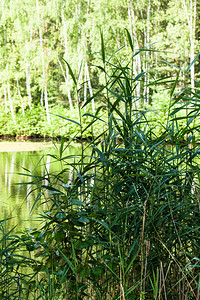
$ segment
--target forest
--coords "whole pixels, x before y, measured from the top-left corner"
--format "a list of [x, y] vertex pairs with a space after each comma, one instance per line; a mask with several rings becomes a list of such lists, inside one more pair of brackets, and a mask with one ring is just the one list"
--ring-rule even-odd
[[[20, 181], [14, 185], [26, 191], [25, 202], [29, 208], [28, 196], [32, 194], [31, 212], [37, 213], [37, 225], [27, 228], [26, 220], [22, 219], [20, 226], [10, 227], [11, 214], [0, 219], [0, 299], [61, 300], [65, 299], [78, 300], [199, 300], [200, 296], [200, 229], [199, 225], [200, 209], [200, 96], [199, 87], [200, 67], [199, 63], [200, 3], [195, 0], [171, 0], [167, 1], [151, 0], [124, 1], [42, 0], [2, 0], [1, 20], [0, 137], [51, 137], [53, 148], [41, 157], [36, 167], [25, 166], [25, 158], [21, 167]], [[52, 170], [49, 166], [56, 165], [56, 169]]]
[[[138, 106], [155, 104], [157, 108], [163, 109], [163, 103], [167, 102], [167, 91], [170, 87], [170, 78], [173, 79], [181, 68], [177, 92], [181, 91], [188, 82], [193, 90], [200, 76], [200, 68], [198, 55], [200, 30], [199, 11], [200, 4], [195, 0], [162, 1], [156, 0], [143, 0], [133, 1], [127, 0], [115, 1], [101, 0], [97, 2], [89, 0], [64, 1], [58, 0], [46, 1], [2, 0], [0, 15], [0, 103], [1, 107], [0, 136], [70, 136], [74, 130], [62, 120], [57, 121], [51, 113], [77, 117], [79, 104], [86, 102], [87, 97], [92, 97], [96, 90], [104, 84], [104, 77], [101, 70], [94, 67], [100, 64], [100, 30], [103, 30], [106, 49], [108, 55], [124, 46], [123, 60], [131, 55], [128, 46], [127, 30], [129, 31], [133, 42], [133, 53], [145, 48], [134, 57], [133, 64], [133, 75], [136, 76], [142, 72], [146, 72], [138, 83], [133, 95], [138, 99]], [[78, 99], [76, 95], [76, 88], [69, 73], [69, 69], [65, 61], [70, 65], [79, 79], [78, 83], [80, 91]], [[94, 98], [92, 104], [93, 114], [99, 104], [99, 100]], [[156, 81], [166, 77], [166, 84], [161, 88]], [[190, 63], [194, 61], [189, 71], [185, 73]]]

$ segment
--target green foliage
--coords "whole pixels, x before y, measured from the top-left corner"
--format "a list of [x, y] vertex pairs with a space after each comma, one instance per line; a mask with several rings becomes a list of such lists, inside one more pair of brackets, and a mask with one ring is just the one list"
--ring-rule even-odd
[[[60, 147], [55, 147], [55, 154], [50, 154], [51, 159], [61, 163], [61, 171], [52, 174], [47, 172], [41, 177], [31, 179], [32, 189], [38, 188], [38, 195], [35, 200], [34, 207], [42, 203], [46, 203], [46, 208], [41, 214], [41, 226], [36, 229], [29, 229], [20, 234], [20, 244], [24, 251], [35, 254], [29, 275], [30, 279], [25, 281], [20, 274], [19, 279], [23, 293], [21, 297], [52, 299], [120, 299], [177, 299], [181, 294], [184, 299], [197, 299], [199, 291], [199, 192], [200, 174], [199, 163], [199, 126], [197, 122], [200, 114], [198, 90], [193, 92], [187, 88], [176, 97], [174, 93], [177, 82], [175, 79], [171, 97], [167, 95], [159, 96], [166, 118], [162, 131], [155, 132], [155, 124], [151, 114], [154, 109], [137, 108], [137, 99], [133, 94], [139, 79], [143, 76], [143, 72], [133, 78], [132, 62], [117, 59], [113, 56], [108, 59], [102, 37], [102, 56], [103, 66], [99, 66], [104, 73], [106, 85], [92, 97], [88, 98], [82, 109], [89, 107], [93, 97], [98, 97], [102, 104], [93, 116], [89, 111], [70, 123], [80, 129], [80, 138], [87, 132], [83, 127], [82, 118], [88, 117], [89, 123], [86, 127], [92, 134], [88, 144], [81, 143], [82, 155], [74, 157], [65, 155], [65, 149], [71, 144], [61, 139]], [[59, 122], [70, 122], [72, 116], [55, 111], [54, 115], [60, 115]], [[92, 133], [96, 122], [101, 124], [98, 137]], [[77, 90], [77, 97], [81, 91]]]
[[[146, 86], [156, 78], [175, 75], [178, 68], [182, 69], [181, 79], [179, 83], [180, 90], [190, 79], [191, 75], [185, 76], [184, 72], [189, 63], [189, 58], [193, 58], [198, 52], [199, 44], [199, 18], [198, 2], [195, 15], [195, 1], [178, 0], [160, 1], [156, 0], [146, 1], [110, 1], [106, 0], [92, 1], [78, 0], [74, 2], [68, 1], [55, 0], [51, 3], [44, 1], [2, 0], [0, 15], [1, 20], [0, 33], [0, 102], [7, 102], [8, 110], [13, 106], [21, 109], [37, 105], [44, 105], [45, 92], [46, 88], [46, 110], [48, 105], [71, 103], [74, 104], [76, 93], [76, 83], [80, 66], [82, 64], [82, 70], [79, 75], [81, 79], [88, 85], [85, 63], [88, 64], [89, 77], [93, 79], [91, 85], [94, 92], [104, 84], [104, 75], [101, 69], [92, 68], [99, 64], [101, 60], [99, 49], [99, 28], [104, 28], [104, 39], [107, 54], [113, 53], [113, 49], [119, 49], [132, 41], [131, 47], [133, 52], [143, 48], [156, 50], [154, 52], [142, 51], [133, 59], [133, 72], [134, 76], [143, 71], [146, 72], [134, 93], [138, 98], [142, 95], [148, 98], [154, 91]], [[198, 60], [195, 67], [195, 80], [199, 78], [199, 65]], [[74, 70], [74, 76], [70, 77], [70, 68]], [[69, 66], [64, 65], [62, 57], [68, 62]], [[175, 65], [173, 69], [163, 61]], [[130, 31], [128, 36], [125, 31], [127, 27]], [[149, 102], [143, 98], [140, 102]], [[90, 92], [87, 88], [87, 97]], [[9, 126], [8, 131], [13, 131]], [[128, 56], [130, 54], [126, 46]]]
[[[12, 118], [11, 112], [5, 112], [4, 104], [1, 107], [0, 131], [0, 135], [14, 136], [43, 137], [57, 137], [64, 136], [67, 138], [74, 136], [80, 137], [81, 133], [80, 128], [73, 123], [66, 119], [75, 119], [79, 118], [79, 109], [75, 108], [71, 110], [58, 105], [50, 109], [51, 116], [51, 120], [50, 125], [46, 119], [46, 113], [44, 108], [40, 106], [33, 107], [31, 110], [27, 108], [24, 115], [21, 114], [21, 111], [16, 114], [16, 123]], [[90, 123], [91, 118], [88, 116], [83, 116], [82, 121], [85, 127]], [[94, 129], [94, 133], [97, 134], [101, 126], [100, 122], [96, 122]], [[83, 137], [86, 138], [92, 134], [89, 127], [84, 133]], [[59, 119], [58, 114], [60, 117]]]
[[1, 278], [0, 287], [0, 295], [1, 299], [20, 299], [24, 293], [24, 286], [22, 286], [22, 282], [24, 283], [30, 279], [23, 270], [23, 266], [33, 266], [35, 261], [30, 258], [22, 255], [19, 251], [21, 244], [21, 238], [13, 233], [15, 228], [7, 232], [7, 223], [10, 219], [0, 220], [0, 262], [1, 260], [0, 269], [0, 274]]

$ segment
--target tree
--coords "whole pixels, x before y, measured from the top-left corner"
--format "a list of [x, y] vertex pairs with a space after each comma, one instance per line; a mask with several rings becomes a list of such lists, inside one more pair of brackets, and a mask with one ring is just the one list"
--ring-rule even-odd
[[[125, 28], [129, 29], [133, 44], [133, 53], [144, 48], [155, 51], [142, 51], [132, 60], [133, 76], [143, 71], [147, 74], [137, 84], [134, 97], [139, 100], [140, 104], [149, 104], [151, 95], [154, 91], [149, 85], [152, 78], [176, 75], [177, 70], [172, 71], [171, 67], [166, 62], [184, 70], [193, 61], [198, 49], [199, 41], [200, 24], [198, 19], [199, 13], [199, 3], [195, 0], [171, 0], [167, 1], [153, 0], [124, 0], [120, 1], [114, 0], [101, 0], [96, 2], [88, 0], [65, 1], [59, 0], [46, 1], [30, 0], [2, 0], [0, 15], [1, 20], [0, 33], [0, 57], [1, 61], [0, 68], [0, 97], [9, 109], [7, 83], [10, 87], [10, 96], [13, 102], [13, 112], [20, 110], [23, 114], [26, 109], [30, 109], [35, 105], [45, 105], [47, 119], [50, 123], [49, 106], [59, 104], [73, 108], [73, 101], [77, 101], [75, 97], [75, 88], [69, 74], [68, 66], [63, 62], [62, 57], [67, 61], [73, 70], [82, 70], [79, 75], [85, 83], [85, 98], [92, 95], [95, 90], [99, 85], [103, 85], [104, 78], [100, 69], [94, 73], [92, 65], [98, 65], [102, 62], [96, 54], [100, 51], [100, 35], [99, 28], [103, 29], [106, 53], [110, 53], [128, 44], [128, 40]], [[199, 61], [196, 68], [192, 65], [190, 71], [190, 78], [192, 89], [195, 88], [194, 80], [199, 78]], [[124, 58], [129, 54], [126, 47], [122, 50]], [[115, 58], [120, 57], [121, 52], [115, 52]]]

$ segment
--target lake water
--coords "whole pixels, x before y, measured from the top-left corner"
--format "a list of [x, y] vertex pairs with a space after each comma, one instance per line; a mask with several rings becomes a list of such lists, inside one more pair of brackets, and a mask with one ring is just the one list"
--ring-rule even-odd
[[[27, 183], [31, 181], [31, 177], [19, 174], [31, 174], [31, 172], [43, 177], [46, 172], [53, 172], [61, 168], [59, 162], [55, 163], [48, 153], [52, 154], [56, 152], [55, 148], [51, 142], [47, 143], [15, 142], [0, 142], [0, 220], [7, 218], [12, 218], [7, 222], [8, 226], [7, 230], [12, 228], [13, 226], [17, 225], [16, 231], [20, 231], [25, 228], [23, 227], [32, 228], [37, 226], [39, 212], [36, 207], [31, 215], [30, 212], [37, 194], [36, 192], [29, 194], [31, 190], [31, 184]], [[77, 146], [71, 146], [66, 150], [67, 154], [74, 154], [79, 150], [79, 145]]]

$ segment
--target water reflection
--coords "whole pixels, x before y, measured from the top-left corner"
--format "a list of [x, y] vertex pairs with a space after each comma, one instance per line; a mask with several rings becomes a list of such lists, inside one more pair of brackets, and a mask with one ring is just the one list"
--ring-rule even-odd
[[[31, 177], [25, 176], [20, 174], [25, 174], [29, 173], [27, 170], [42, 177], [45, 167], [49, 173], [50, 167], [50, 161], [49, 156], [45, 156], [38, 165], [41, 156], [45, 153], [33, 151], [25, 151], [23, 152], [1, 152], [0, 155], [0, 219], [7, 218], [12, 218], [9, 222], [9, 227], [13, 226], [18, 224], [18, 229], [21, 229], [21, 221], [26, 219], [27, 226], [33, 226], [33, 220], [36, 216], [35, 213], [30, 216], [30, 211], [32, 206], [35, 193], [30, 193], [32, 188], [31, 184], [27, 183], [31, 181]], [[43, 161], [46, 159], [46, 162]], [[17, 183], [21, 185], [17, 185]]]
[[[34, 228], [38, 226], [38, 222], [42, 222], [38, 217], [37, 209], [35, 209], [31, 215], [30, 212], [37, 195], [37, 191], [32, 192], [33, 187], [30, 183], [32, 180], [32, 175], [42, 176], [44, 179], [43, 185], [48, 185], [48, 174], [60, 172], [63, 167], [70, 173], [64, 175], [67, 176], [68, 184], [70, 184], [73, 179], [73, 168], [68, 163], [73, 161], [78, 154], [81, 153], [81, 145], [79, 144], [70, 145], [65, 151], [65, 161], [60, 162], [47, 154], [55, 154], [59, 155], [59, 146], [57, 150], [52, 146], [51, 148], [46, 148], [41, 151], [31, 151], [35, 148], [32, 146], [25, 151], [20, 151], [17, 147], [17, 142], [16, 145], [16, 152], [14, 147], [10, 153], [7, 149], [6, 152], [1, 152], [1, 147], [2, 143], [0, 143], [0, 216], [0, 220], [6, 218], [11, 218], [8, 223], [10, 229], [17, 224], [17, 232], [25, 228]], [[45, 210], [45, 202], [43, 208]], [[26, 221], [25, 223], [21, 221]]]

